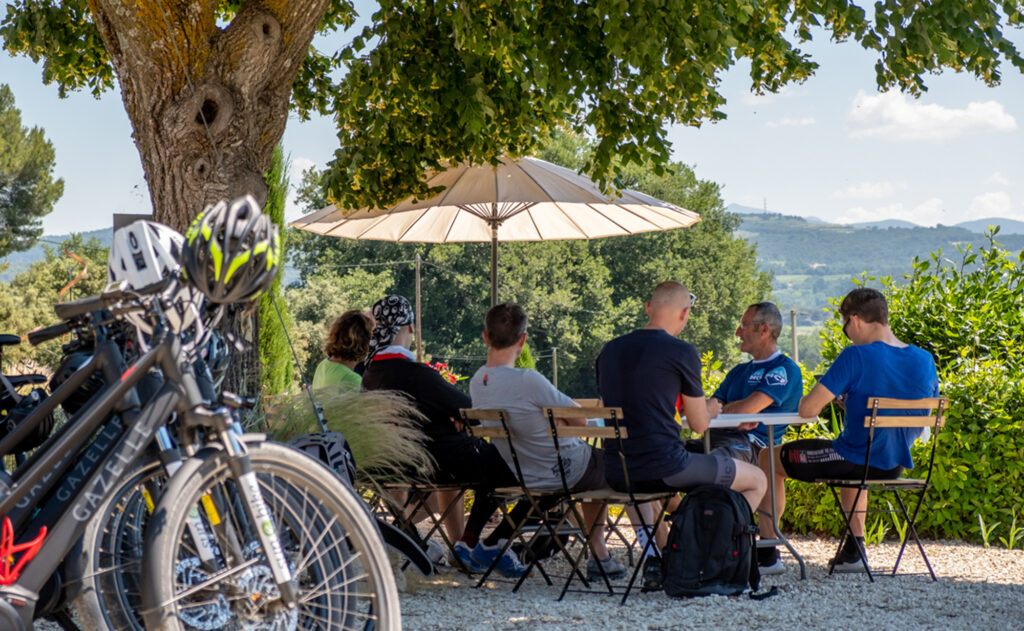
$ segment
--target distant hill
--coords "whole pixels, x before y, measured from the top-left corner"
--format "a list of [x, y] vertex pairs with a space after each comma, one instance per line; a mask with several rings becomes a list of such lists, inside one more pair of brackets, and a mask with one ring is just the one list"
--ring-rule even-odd
[[[910, 272], [913, 258], [926, 256], [939, 249], [955, 257], [958, 245], [972, 244], [975, 248], [988, 244], [983, 235], [960, 226], [914, 227], [890, 227], [886, 228], [814, 223], [803, 218], [776, 214], [740, 214], [741, 224], [737, 234], [757, 245], [757, 257], [761, 267], [774, 273], [773, 292], [782, 309], [794, 309], [807, 315], [801, 318], [808, 323], [821, 322], [829, 298], [841, 297], [853, 287], [852, 278], [867, 272], [869, 276], [899, 278]], [[997, 239], [1007, 249], [1016, 252], [1024, 248], [1024, 234], [1010, 234], [1004, 231]]]
[[919, 227], [918, 225], [908, 221], [895, 219], [886, 219], [886, 220], [867, 222], [860, 222], [849, 224], [851, 226], [867, 228], [881, 228], [885, 229], [894, 228], [912, 228]]
[[956, 227], [964, 228], [973, 232], [982, 233], [986, 232], [989, 226], [996, 225], [1000, 226], [1000, 233], [998, 238], [1001, 239], [1004, 235], [1013, 234], [1019, 235], [1024, 233], [1024, 222], [1005, 218], [985, 218], [956, 224]]
[[[9, 281], [17, 274], [27, 269], [32, 263], [45, 259], [44, 244], [52, 248], [56, 248], [72, 235], [63, 233], [62, 235], [43, 235], [38, 243], [28, 250], [11, 254], [3, 261], [10, 263], [10, 267], [0, 275], [0, 281]], [[80, 233], [85, 241], [95, 237], [105, 246], [109, 246], [112, 240], [113, 228], [106, 228]]]

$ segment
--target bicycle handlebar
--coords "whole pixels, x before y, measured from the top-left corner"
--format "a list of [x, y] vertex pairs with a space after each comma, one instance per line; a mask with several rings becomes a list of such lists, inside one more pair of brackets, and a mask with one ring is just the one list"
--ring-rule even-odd
[[27, 338], [30, 344], [36, 346], [42, 343], [69, 333], [74, 328], [69, 322], [64, 322], [53, 325], [34, 331], [28, 333]]
[[142, 296], [159, 293], [173, 280], [169, 277], [154, 284], [135, 290], [125, 288], [124, 284], [96, 296], [92, 296], [69, 302], [56, 304], [54, 308], [57, 316], [64, 320], [72, 320], [92, 312], [101, 310], [128, 299], [136, 299]]

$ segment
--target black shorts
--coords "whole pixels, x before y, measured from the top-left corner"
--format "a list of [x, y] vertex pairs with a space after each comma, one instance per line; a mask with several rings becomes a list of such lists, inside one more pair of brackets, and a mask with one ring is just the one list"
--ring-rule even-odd
[[660, 480], [639, 481], [634, 485], [637, 492], [687, 491], [699, 486], [709, 484], [727, 487], [731, 487], [736, 475], [736, 460], [714, 452], [713, 454], [692, 454], [687, 458], [685, 468]]
[[[802, 439], [785, 443], [780, 449], [780, 459], [787, 476], [800, 481], [811, 482], [820, 479], [861, 479], [864, 475], [864, 465], [848, 461], [834, 450], [831, 439]], [[867, 479], [894, 479], [899, 477], [903, 469], [902, 465], [886, 470], [868, 467]]]

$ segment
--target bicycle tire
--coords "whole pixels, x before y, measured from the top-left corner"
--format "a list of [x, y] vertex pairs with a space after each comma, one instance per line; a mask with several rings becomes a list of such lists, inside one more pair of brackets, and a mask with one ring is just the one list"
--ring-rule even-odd
[[66, 584], [71, 603], [78, 615], [82, 628], [140, 631], [144, 629], [141, 614], [141, 572], [140, 561], [143, 551], [145, 529], [152, 507], [143, 491], [148, 485], [166, 483], [165, 469], [157, 458], [138, 461], [124, 476], [122, 484], [107, 499], [87, 525], [82, 537], [69, 554], [65, 564]]
[[[147, 629], [187, 630], [228, 629], [335, 629], [373, 631], [399, 631], [402, 623], [395, 579], [381, 539], [365, 507], [353, 490], [317, 461], [289, 447], [270, 442], [247, 446], [250, 460], [299, 589], [299, 607], [293, 613], [279, 605], [276, 590], [253, 534], [246, 513], [238, 502], [226, 454], [219, 450], [191, 460], [169, 482], [149, 522], [143, 554], [143, 612]], [[203, 496], [230, 498], [217, 514], [247, 541], [245, 561], [230, 566], [224, 553], [217, 557], [223, 566], [211, 571], [201, 567], [186, 527], [186, 518], [197, 511], [212, 530], [211, 520], [202, 501]]]

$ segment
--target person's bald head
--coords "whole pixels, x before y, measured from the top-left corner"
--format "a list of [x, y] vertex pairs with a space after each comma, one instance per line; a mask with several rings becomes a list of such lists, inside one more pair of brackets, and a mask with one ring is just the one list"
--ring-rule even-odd
[[655, 287], [650, 302], [652, 308], [659, 308], [666, 307], [674, 309], [680, 309], [689, 306], [689, 298], [690, 294], [687, 288], [682, 284], [676, 281], [664, 281]]
[[646, 309], [649, 319], [648, 328], [661, 328], [673, 336], [677, 335], [685, 328], [693, 301], [692, 295], [684, 285], [676, 281], [665, 281], [656, 286], [650, 299], [646, 304]]

